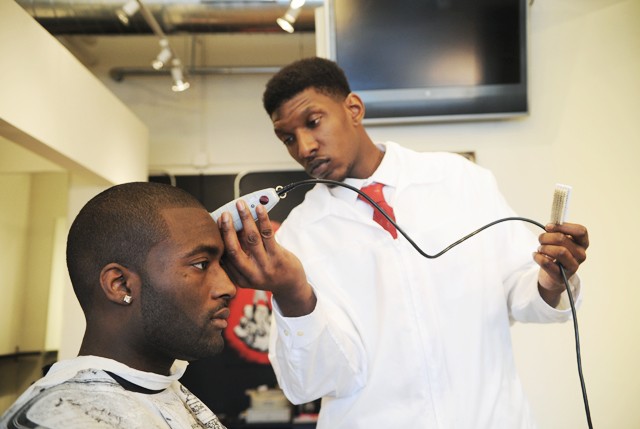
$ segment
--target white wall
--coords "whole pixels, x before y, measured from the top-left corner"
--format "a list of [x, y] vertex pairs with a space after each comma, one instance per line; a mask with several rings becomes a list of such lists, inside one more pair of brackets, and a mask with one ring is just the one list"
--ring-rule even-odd
[[3, 65], [0, 69], [0, 82], [4, 82], [0, 94], [0, 135], [5, 137], [71, 171], [90, 176], [107, 184], [146, 178], [147, 130], [144, 124], [91, 74], [87, 72], [83, 65], [43, 28], [35, 22], [27, 12], [12, 1], [1, 1], [0, 6], [0, 56], [3, 60]]
[[[101, 60], [90, 69], [149, 126], [151, 146], [149, 157], [150, 170], [169, 170], [175, 173], [191, 174], [200, 172], [211, 173], [231, 173], [248, 169], [270, 169], [286, 166], [290, 168], [296, 165], [273, 139], [270, 121], [261, 108], [261, 93], [270, 75], [257, 73], [247, 74], [193, 75], [189, 77], [191, 89], [177, 94], [170, 90], [171, 81], [168, 76], [148, 77], [127, 76], [122, 82], [115, 82], [107, 75], [112, 66], [149, 67], [150, 62], [156, 54], [157, 40], [143, 36], [110, 36], [95, 39], [93, 43], [84, 47], [91, 57]], [[283, 33], [272, 34], [226, 34], [198, 36], [192, 46], [190, 39], [169, 38], [184, 63], [193, 65], [249, 67], [281, 66], [300, 57], [315, 55], [315, 39], [313, 34]], [[150, 53], [139, 47], [147, 43], [153, 46]]]
[[11, 200], [12, 204], [3, 207], [0, 211], [0, 243], [2, 243], [3, 255], [0, 264], [3, 273], [2, 306], [3, 310], [0, 314], [0, 322], [3, 332], [0, 336], [0, 354], [12, 353], [20, 343], [21, 324], [22, 324], [21, 310], [24, 304], [23, 291], [19, 286], [24, 284], [26, 280], [26, 267], [24, 260], [26, 256], [28, 244], [27, 240], [30, 185], [31, 187], [30, 177], [22, 174], [7, 174], [0, 182], [0, 200]]
[[[17, 285], [22, 294], [23, 301], [22, 306], [12, 309], [20, 315], [21, 319], [20, 339], [18, 343], [21, 351], [45, 351], [51, 278], [51, 272], [60, 267], [54, 267], [52, 253], [56, 244], [54, 231], [56, 219], [67, 216], [67, 199], [68, 177], [65, 173], [52, 172], [54, 173], [39, 173], [30, 175], [30, 188], [27, 194], [28, 198], [27, 229], [28, 244], [24, 260], [19, 266], [24, 267], [25, 275], [24, 282]], [[59, 342], [53, 348], [48, 350], [57, 350]], [[64, 266], [64, 258], [60, 263]]]
[[[535, 0], [530, 10], [530, 76], [531, 116], [516, 121], [371, 127], [370, 132], [375, 139], [390, 139], [419, 150], [475, 151], [478, 163], [493, 170], [507, 198], [520, 214], [544, 222], [548, 219], [554, 183], [567, 183], [574, 187], [568, 220], [588, 225], [592, 242], [588, 260], [580, 270], [585, 286], [585, 302], [579, 313], [584, 371], [595, 428], [640, 428], [640, 409], [634, 404], [640, 396], [640, 375], [635, 363], [640, 350], [640, 314], [633, 305], [640, 300], [640, 290], [634, 285], [631, 270], [640, 234], [633, 224], [640, 216], [638, 159], [640, 154], [640, 4], [637, 0], [563, 1]], [[296, 167], [272, 134], [270, 124], [260, 105], [260, 97], [268, 75], [195, 77], [190, 92], [176, 95], [166, 90], [168, 83], [161, 78], [131, 78], [117, 84], [108, 80], [104, 62], [94, 67], [105, 83], [149, 125], [151, 142], [150, 168], [180, 174], [239, 172], [245, 170]], [[586, 427], [577, 373], [572, 325], [518, 326], [513, 328], [516, 356], [520, 371], [542, 428]], [[269, 49], [266, 36], [262, 52], [247, 52], [251, 46], [233, 45], [233, 37], [220, 40], [220, 57], [208, 58], [206, 65], [221, 61], [236, 65], [249, 61], [270, 65], [280, 64], [289, 52], [293, 58], [308, 55], [313, 42], [296, 35], [291, 36], [294, 46], [286, 51]], [[113, 41], [99, 41], [93, 49], [100, 51]], [[224, 46], [240, 55], [228, 61]]]
[[[62, 236], [66, 236], [67, 213], [74, 213], [96, 192], [112, 184], [135, 180], [147, 180], [148, 131], [145, 125], [66, 49], [13, 0], [0, 0], [0, 83], [0, 213], [0, 271], [4, 277], [0, 285], [0, 359], [0, 412], [41, 373], [39, 365], [47, 347], [57, 348], [60, 344], [60, 327], [66, 322], [72, 327], [84, 325], [73, 320], [60, 320], [73, 313], [63, 307], [80, 308], [74, 296], [61, 299], [61, 287], [70, 290], [66, 274], [63, 279], [64, 263]], [[78, 181], [85, 181], [93, 185], [91, 195], [74, 192], [67, 197]], [[34, 359], [23, 355], [6, 357], [19, 351], [38, 352], [43, 355]]]

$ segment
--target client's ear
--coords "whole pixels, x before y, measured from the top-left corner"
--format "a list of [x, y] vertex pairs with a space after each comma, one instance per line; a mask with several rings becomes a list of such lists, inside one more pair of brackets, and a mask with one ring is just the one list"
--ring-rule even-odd
[[127, 268], [120, 264], [116, 263], [109, 263], [101, 270], [100, 277], [100, 282], [101, 288], [107, 299], [117, 304], [124, 305], [129, 305], [134, 299], [134, 294], [137, 292], [139, 283], [139, 276]]

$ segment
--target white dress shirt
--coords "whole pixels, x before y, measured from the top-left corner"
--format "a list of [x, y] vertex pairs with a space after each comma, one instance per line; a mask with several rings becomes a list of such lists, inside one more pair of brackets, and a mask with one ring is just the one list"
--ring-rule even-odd
[[[484, 231], [433, 260], [420, 255], [401, 234], [396, 241], [370, 217], [373, 209], [349, 189], [317, 184], [277, 231], [277, 240], [300, 258], [319, 301], [311, 314], [296, 318], [283, 317], [275, 301], [269, 356], [281, 387], [292, 402], [302, 403], [323, 397], [318, 429], [400, 428], [511, 429], [536, 427], [514, 364], [509, 326], [513, 322], [563, 322], [571, 317], [570, 311], [551, 308], [540, 298], [537, 287], [538, 267], [531, 258], [538, 245], [536, 234], [521, 222], [503, 222]], [[373, 181], [385, 183], [385, 196], [394, 210], [397, 223], [427, 254], [433, 255], [465, 235], [494, 220], [515, 215], [501, 196], [492, 173], [459, 156], [447, 153], [417, 153], [388, 142], [383, 162], [370, 179], [346, 181], [359, 187]], [[575, 276], [572, 283], [579, 302], [579, 280]]]

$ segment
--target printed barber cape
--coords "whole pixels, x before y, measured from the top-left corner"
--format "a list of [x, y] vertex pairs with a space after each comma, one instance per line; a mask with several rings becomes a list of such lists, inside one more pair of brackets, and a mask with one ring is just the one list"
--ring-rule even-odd
[[[54, 364], [47, 375], [32, 385], [0, 419], [0, 429], [39, 428], [91, 429], [96, 428], [142, 429], [169, 428], [173, 429], [198, 428], [225, 429], [216, 416], [195, 396], [178, 381], [186, 369], [187, 362], [176, 361], [169, 376], [137, 371], [113, 360], [91, 356], [81, 356]], [[133, 383], [136, 391], [126, 389], [109, 374], [122, 378], [126, 384]]]

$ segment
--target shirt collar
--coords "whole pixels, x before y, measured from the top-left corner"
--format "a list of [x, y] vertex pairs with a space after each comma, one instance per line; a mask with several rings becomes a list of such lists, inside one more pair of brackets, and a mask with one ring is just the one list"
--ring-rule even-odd
[[[382, 183], [387, 186], [396, 187], [398, 179], [397, 168], [398, 163], [396, 162], [397, 154], [394, 150], [387, 150], [387, 143], [377, 143], [376, 146], [385, 153], [379, 166], [369, 178], [363, 179], [351, 178], [347, 178], [342, 182], [359, 189], [374, 182]], [[348, 202], [353, 202], [357, 199], [358, 194], [347, 188], [340, 186], [336, 186], [330, 189], [331, 194], [335, 197]]]
[[167, 388], [175, 381], [179, 380], [186, 370], [188, 362], [176, 360], [172, 366], [168, 376], [154, 373], [141, 371], [131, 368], [124, 364], [114, 360], [97, 356], [91, 356], [83, 355], [72, 359], [60, 361], [54, 364], [47, 375], [46, 379], [59, 383], [73, 377], [78, 371], [86, 369], [100, 369], [114, 373], [132, 383], [150, 390], [162, 390]]

